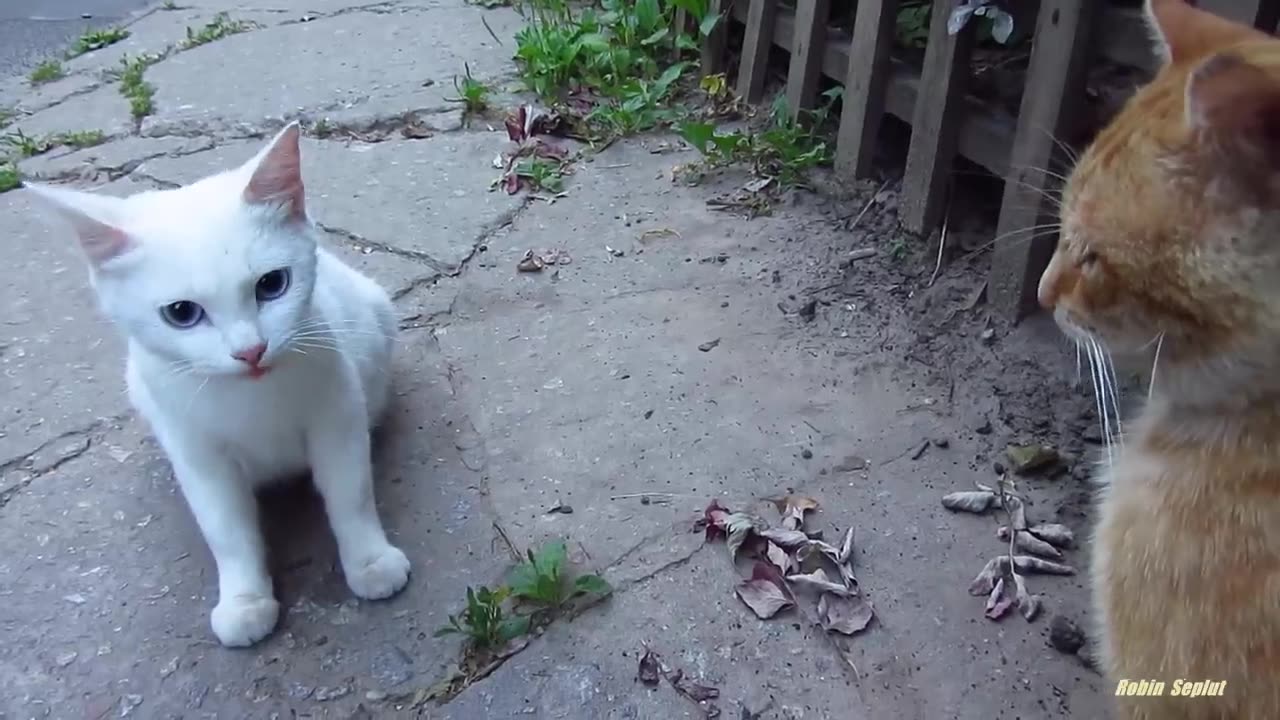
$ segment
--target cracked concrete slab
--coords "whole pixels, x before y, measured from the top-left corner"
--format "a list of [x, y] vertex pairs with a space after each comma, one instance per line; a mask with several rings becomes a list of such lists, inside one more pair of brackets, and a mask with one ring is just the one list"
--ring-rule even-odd
[[[1004, 445], [1026, 435], [1069, 444], [1092, 400], [1056, 387], [1072, 366], [1024, 333], [982, 344], [972, 303], [984, 271], [953, 267], [929, 288], [903, 263], [849, 254], [907, 240], [884, 202], [850, 231], [845, 223], [875, 188], [844, 206], [801, 193], [752, 222], [707, 208], [707, 198], [742, 185], [730, 172], [696, 189], [671, 184], [670, 169], [695, 157], [667, 137], [627, 140], [577, 164], [565, 197], [550, 203], [488, 191], [504, 133], [457, 130], [457, 110], [443, 100], [464, 60], [482, 77], [508, 77], [510, 48], [495, 47], [480, 16], [506, 41], [519, 21], [511, 10], [484, 11], [450, 0], [358, 5], [358, 0], [189, 0], [190, 9], [166, 17], [158, 10], [135, 25], [140, 48], [180, 41], [188, 17], [259, 12], [268, 27], [178, 54], [147, 70], [158, 89], [159, 116], [101, 147], [26, 160], [23, 172], [82, 184], [127, 174], [104, 188], [113, 194], [192, 180], [248, 159], [263, 140], [228, 137], [261, 134], [294, 115], [382, 128], [386, 142], [304, 139], [303, 162], [310, 199], [328, 246], [393, 292], [404, 330], [397, 344], [392, 418], [375, 447], [378, 503], [389, 530], [415, 564], [410, 587], [389, 602], [356, 602], [344, 585], [321, 504], [304, 485], [266, 494], [263, 517], [285, 614], [277, 631], [258, 647], [234, 652], [215, 645], [207, 626], [217, 575], [162, 454], [123, 398], [123, 345], [97, 312], [75, 247], [37, 218], [23, 193], [0, 194], [0, 232], [10, 242], [0, 316], [0, 623], [1, 715], [17, 717], [445, 717], [684, 718], [700, 712], [666, 686], [651, 691], [635, 681], [637, 657], [646, 643], [699, 682], [720, 687], [723, 716], [764, 719], [1103, 716], [1100, 678], [1045, 645], [1043, 621], [990, 623], [965, 588], [998, 545], [987, 523], [944, 513], [938, 497], [989, 477]], [[822, 502], [810, 525], [830, 536], [855, 528], [855, 570], [878, 615], [867, 632], [843, 642], [859, 672], [850, 672], [819, 633], [797, 614], [761, 622], [732, 594], [738, 578], [721, 543], [705, 545], [691, 523], [710, 499], [775, 518], [761, 498], [792, 489]], [[575, 560], [609, 578], [617, 593], [575, 619], [557, 622], [491, 675], [444, 706], [409, 709], [403, 699], [434, 684], [457, 658], [458, 639], [432, 637], [471, 587], [500, 583], [510, 562], [494, 526], [521, 547], [565, 537]], [[22, 120], [28, 134], [128, 120], [109, 85], [53, 105]], [[1022, 489], [1037, 520], [1067, 522], [1085, 539], [1084, 486], [1071, 476], [1026, 480]], [[1085, 617], [1084, 578], [1036, 578], [1051, 613]], [[417, 109], [444, 131], [426, 140], [400, 140], [396, 118]], [[534, 274], [515, 271], [529, 249], [572, 259]], [[105, 54], [82, 63], [86, 78], [114, 61]]]
[[[413, 111], [429, 114], [454, 111], [452, 78], [463, 74], [465, 64], [478, 79], [487, 80], [511, 74], [510, 50], [498, 47], [481, 22], [477, 10], [460, 5], [392, 15], [351, 13], [319, 18], [310, 22], [276, 26], [234, 36], [172, 56], [148, 70], [147, 79], [156, 86], [156, 114], [143, 122], [143, 134], [201, 131], [216, 133], [236, 132], [237, 128], [280, 124], [283, 118], [326, 118], [335, 123], [369, 122]], [[499, 37], [511, 37], [519, 26], [521, 18], [508, 8], [485, 12], [486, 21]], [[215, 71], [228, 77], [254, 77], [254, 83], [190, 83], [192, 75]], [[361, 47], [360, 53], [341, 52], [342, 47]]]
[[17, 165], [24, 178], [43, 181], [64, 180], [77, 180], [86, 182], [115, 180], [140, 167], [147, 160], [163, 156], [181, 156], [213, 147], [210, 139], [176, 137], [152, 139], [135, 136], [128, 136], [97, 146], [82, 149], [60, 148], [45, 154], [21, 160]]
[[46, 108], [14, 119], [7, 131], [22, 130], [27, 136], [42, 137], [56, 134], [98, 130], [110, 139], [130, 134], [134, 130], [135, 124], [131, 116], [129, 102], [120, 93], [116, 84], [102, 85], [89, 92], [73, 95], [62, 101]]
[[[395, 140], [372, 144], [303, 138], [303, 172], [314, 199], [314, 217], [318, 222], [359, 236], [364, 245], [388, 248], [433, 270], [447, 272], [458, 267], [487, 233], [505, 224], [524, 200], [487, 189], [496, 172], [490, 161], [504, 146], [507, 137], [502, 132], [444, 133], [425, 140]], [[244, 162], [261, 147], [261, 140], [227, 143], [209, 151], [178, 158], [162, 157], [146, 162], [145, 175], [167, 182], [186, 183], [213, 172]]]

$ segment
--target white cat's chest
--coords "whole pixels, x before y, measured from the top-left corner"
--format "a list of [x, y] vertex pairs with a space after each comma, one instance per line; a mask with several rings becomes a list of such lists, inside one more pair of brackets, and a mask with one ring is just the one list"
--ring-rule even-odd
[[245, 479], [256, 485], [293, 477], [309, 470], [308, 437], [316, 423], [345, 408], [364, 408], [358, 383], [351, 380], [354, 371], [336, 351], [318, 351], [286, 361], [262, 378], [234, 377], [178, 377], [147, 374], [145, 364], [131, 355], [128, 374], [131, 398], [159, 435], [178, 434], [198, 441], [237, 463]]

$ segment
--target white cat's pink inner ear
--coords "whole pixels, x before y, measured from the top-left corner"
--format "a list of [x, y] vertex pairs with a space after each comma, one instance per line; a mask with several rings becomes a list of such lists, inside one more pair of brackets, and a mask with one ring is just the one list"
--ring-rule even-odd
[[95, 195], [72, 190], [30, 183], [24, 186], [47, 202], [59, 215], [71, 225], [86, 256], [95, 265], [100, 265], [123, 254], [134, 247], [134, 242], [124, 230], [106, 221], [93, 217], [90, 212], [107, 216], [113, 215], [114, 206], [121, 201], [112, 197]]
[[255, 205], [270, 204], [282, 206], [289, 218], [298, 219], [305, 217], [305, 194], [301, 172], [300, 143], [300, 126], [295, 122], [288, 126], [274, 138], [269, 146], [259, 157], [243, 195], [244, 202]]
[[133, 247], [133, 242], [123, 230], [86, 217], [73, 221], [82, 247], [87, 256], [94, 264], [99, 265], [123, 254]]

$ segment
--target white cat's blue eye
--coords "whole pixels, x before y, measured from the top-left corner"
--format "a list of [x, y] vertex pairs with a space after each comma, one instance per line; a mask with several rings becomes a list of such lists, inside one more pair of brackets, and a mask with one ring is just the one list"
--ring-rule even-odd
[[204, 311], [201, 306], [193, 302], [184, 300], [171, 303], [160, 308], [160, 313], [165, 322], [178, 329], [186, 329], [196, 326], [204, 317]]
[[258, 301], [263, 302], [274, 300], [284, 295], [290, 285], [290, 271], [286, 268], [281, 268], [269, 272], [261, 276], [258, 280], [255, 287], [255, 294]]

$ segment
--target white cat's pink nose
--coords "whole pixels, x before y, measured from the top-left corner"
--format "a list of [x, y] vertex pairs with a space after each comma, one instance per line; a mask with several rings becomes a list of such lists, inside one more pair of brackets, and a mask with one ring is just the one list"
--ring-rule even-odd
[[241, 350], [232, 353], [232, 357], [251, 366], [257, 366], [261, 360], [265, 352], [267, 347], [265, 343], [260, 343], [251, 347]]

